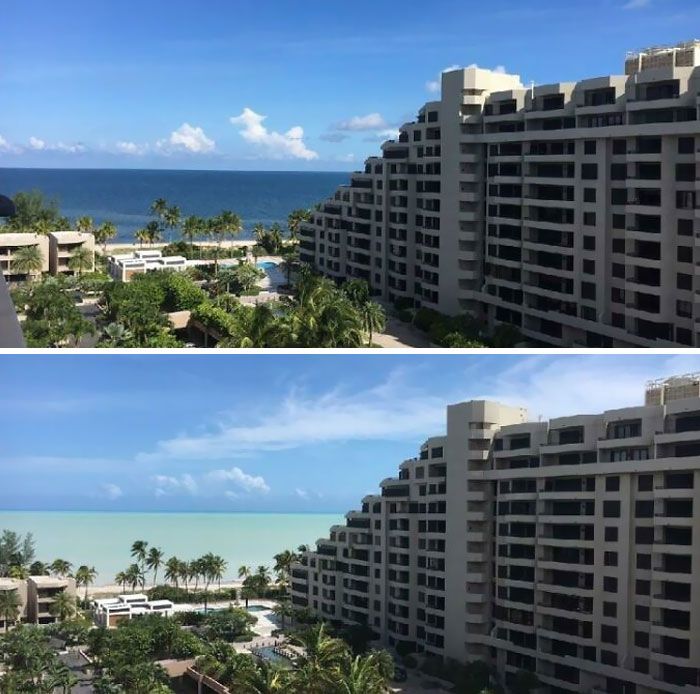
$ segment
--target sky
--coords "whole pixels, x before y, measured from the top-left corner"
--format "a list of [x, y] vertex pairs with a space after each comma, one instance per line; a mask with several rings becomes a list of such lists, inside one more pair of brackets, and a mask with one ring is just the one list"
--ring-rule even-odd
[[700, 355], [393, 355], [389, 354], [341, 355], [63, 355], [4, 355], [0, 360], [0, 469], [0, 510], [222, 511], [235, 512], [345, 512], [359, 506], [364, 495], [378, 492], [381, 479], [397, 475], [400, 462], [417, 455], [421, 444], [430, 436], [444, 434], [446, 405], [473, 399], [491, 399], [528, 408], [532, 419], [589, 413], [642, 404], [646, 380], [700, 370]]
[[698, 0], [539, 0], [434, 0], [426, 6], [378, 0], [342, 3], [317, 0], [211, 0], [197, 4], [187, 0], [61, 0], [3, 0], [0, 48], [0, 167], [65, 167], [270, 170], [354, 170], [427, 101], [439, 97], [439, 74], [448, 67], [472, 65], [519, 74], [524, 84], [541, 84], [623, 72], [624, 52], [649, 45], [685, 41], [700, 20]]

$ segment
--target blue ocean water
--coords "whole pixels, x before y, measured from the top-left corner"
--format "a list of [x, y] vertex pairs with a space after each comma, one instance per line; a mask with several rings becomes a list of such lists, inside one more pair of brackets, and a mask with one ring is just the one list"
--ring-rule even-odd
[[160, 547], [167, 555], [189, 560], [210, 552], [221, 555], [228, 563], [226, 579], [235, 579], [239, 565], [273, 565], [273, 555], [285, 549], [295, 549], [301, 544], [314, 544], [318, 538], [327, 537], [330, 526], [343, 522], [342, 514], [205, 513], [68, 512], [0, 511], [0, 531], [7, 529], [23, 534], [31, 532], [35, 538], [37, 559], [49, 563], [57, 558], [67, 559], [75, 566], [86, 564], [95, 567], [98, 573], [96, 585], [104, 585], [112, 582], [116, 573], [126, 568], [133, 560], [130, 555], [131, 544], [136, 540], [145, 540], [152, 546]]
[[243, 218], [245, 230], [240, 238], [251, 238], [253, 226], [257, 223], [269, 225], [275, 222], [285, 225], [288, 213], [294, 209], [310, 207], [332, 194], [337, 186], [348, 181], [350, 174], [341, 172], [267, 172], [164, 170], [77, 169], [22, 169], [0, 168], [0, 193], [11, 196], [21, 191], [37, 189], [58, 202], [62, 214], [73, 219], [87, 214], [98, 224], [109, 219], [118, 226], [117, 241], [131, 241], [135, 231], [152, 219], [148, 211], [154, 199], [161, 198], [180, 207], [182, 215], [212, 216], [224, 209], [232, 210]]

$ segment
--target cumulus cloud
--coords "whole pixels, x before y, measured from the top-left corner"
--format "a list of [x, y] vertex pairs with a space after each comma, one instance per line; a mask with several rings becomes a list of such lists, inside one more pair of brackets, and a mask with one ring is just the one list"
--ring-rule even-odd
[[105, 484], [101, 485], [101, 490], [103, 495], [110, 500], [115, 500], [123, 496], [123, 492], [121, 488], [117, 485], [112, 483]]
[[431, 80], [426, 82], [426, 88], [428, 92], [432, 93], [436, 93], [440, 91], [441, 87], [441, 77], [443, 73], [458, 69], [461, 67], [456, 64], [450, 65], [452, 66], [447, 67], [440, 72], [436, 80]]
[[117, 151], [120, 153], [137, 156], [142, 155], [149, 149], [148, 145], [142, 145], [129, 141], [118, 141], [115, 146]]
[[195, 154], [209, 153], [215, 150], [215, 142], [212, 138], [207, 137], [202, 128], [198, 126], [193, 126], [186, 122], [171, 133], [168, 138], [157, 141], [156, 146], [158, 149], [167, 153], [178, 152], [187, 152]]
[[210, 481], [217, 482], [231, 482], [248, 493], [253, 492], [267, 493], [271, 490], [262, 476], [255, 476], [246, 473], [238, 467], [233, 467], [227, 470], [221, 469], [212, 471], [206, 476]]
[[342, 131], [366, 131], [387, 129], [388, 124], [384, 118], [380, 113], [375, 112], [362, 116], [355, 116], [347, 120], [339, 122], [335, 126], [335, 130]]
[[29, 148], [35, 151], [48, 151], [68, 153], [80, 153], [85, 152], [87, 148], [84, 144], [79, 142], [77, 143], [67, 144], [60, 141], [54, 144], [48, 143], [44, 140], [34, 136], [29, 137]]
[[395, 128], [387, 128], [389, 129], [384, 129], [377, 132], [364, 138], [364, 141], [369, 142], [384, 141], [393, 139], [397, 139], [399, 135], [399, 130]]
[[284, 133], [268, 130], [263, 123], [268, 116], [259, 114], [246, 106], [240, 115], [229, 118], [232, 124], [239, 127], [239, 133], [243, 139], [261, 149], [262, 155], [275, 159], [300, 159], [310, 161], [318, 158], [318, 153], [308, 148], [303, 140], [304, 134], [303, 128], [299, 126], [294, 126]]
[[17, 153], [21, 151], [18, 147], [14, 145], [1, 135], [0, 136], [0, 152], [11, 153]]
[[155, 495], [159, 497], [171, 494], [185, 492], [193, 495], [197, 493], [198, 489], [198, 485], [192, 475], [186, 473], [177, 477], [173, 476], [159, 475], [153, 476], [152, 480], [155, 486]]

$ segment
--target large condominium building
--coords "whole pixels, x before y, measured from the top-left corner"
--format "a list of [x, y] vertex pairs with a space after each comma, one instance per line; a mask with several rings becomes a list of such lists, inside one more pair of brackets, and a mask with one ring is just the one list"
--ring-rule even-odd
[[0, 630], [4, 631], [17, 623], [24, 622], [39, 624], [50, 624], [58, 621], [57, 615], [53, 614], [52, 607], [58, 594], [66, 592], [75, 599], [76, 591], [75, 579], [68, 577], [31, 576], [26, 579], [16, 579], [0, 577], [0, 592], [12, 592], [16, 593], [18, 605], [17, 619], [6, 619], [5, 615], [0, 614]]
[[464, 661], [482, 659], [495, 664], [507, 683], [520, 668], [536, 672], [544, 693], [578, 692], [699, 694], [700, 690], [700, 429], [700, 374], [648, 384], [644, 406], [530, 422], [524, 410], [485, 400], [448, 406], [446, 435], [427, 439], [417, 457], [401, 463], [398, 477], [382, 480], [380, 494], [363, 497], [362, 505], [292, 566], [291, 595], [293, 604], [309, 608], [325, 618], [367, 624], [390, 646], [404, 642], [418, 651]]
[[518, 77], [473, 67], [443, 73], [441, 98], [422, 107], [416, 121], [402, 125], [398, 140], [384, 143], [381, 156], [367, 159], [364, 172], [356, 174], [301, 227], [301, 259], [335, 279], [360, 278], [367, 280], [376, 294], [390, 301], [430, 307], [449, 314], [473, 312], [491, 324], [512, 323], [529, 339], [557, 346], [639, 346], [700, 345], [700, 275], [696, 236], [700, 233], [700, 214], [697, 210], [700, 131], [700, 41], [671, 48], [658, 48], [628, 55], [624, 74], [527, 88]]

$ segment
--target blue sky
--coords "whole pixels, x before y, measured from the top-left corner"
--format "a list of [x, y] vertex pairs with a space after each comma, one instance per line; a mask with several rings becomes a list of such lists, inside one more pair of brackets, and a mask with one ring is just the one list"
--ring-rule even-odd
[[6, 355], [0, 359], [0, 421], [1, 461], [0, 510], [194, 510], [305, 512], [344, 512], [358, 505], [363, 495], [376, 492], [381, 479], [396, 474], [399, 463], [415, 455], [426, 437], [444, 433], [445, 405], [463, 400], [489, 398], [528, 407], [532, 418], [594, 412], [642, 403], [644, 382], [649, 379], [700, 370], [700, 355], [542, 355], [536, 356], [466, 355], [205, 355], [160, 355], [153, 356], [87, 355]]
[[424, 6], [380, 0], [341, 3], [324, 0], [207, 0], [206, 4], [180, 0], [63, 0], [4, 0], [3, 5], [0, 130], [0, 166], [327, 170], [353, 170], [434, 94], [439, 72], [449, 66], [475, 64], [520, 74], [524, 82], [545, 83], [622, 72], [625, 50], [688, 39], [700, 19], [700, 5], [694, 0], [498, 0], [487, 4], [470, 0], [435, 0]]

